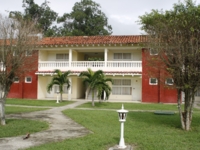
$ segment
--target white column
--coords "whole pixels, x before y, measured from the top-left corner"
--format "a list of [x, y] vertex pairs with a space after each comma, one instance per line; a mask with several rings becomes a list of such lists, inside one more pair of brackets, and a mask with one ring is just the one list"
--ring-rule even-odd
[[72, 49], [69, 49], [69, 67], [71, 67], [72, 57]]
[[69, 78], [70, 84], [71, 85], [68, 90], [68, 100], [71, 100], [71, 93], [72, 89], [71, 91], [72, 87], [72, 82], [71, 78]]
[[107, 67], [107, 55], [108, 51], [106, 47], [105, 49], [104, 52], [104, 57], [105, 67]]
[[104, 90], [104, 95], [103, 100], [107, 99], [106, 98], [106, 92]]
[[120, 137], [119, 148], [123, 148], [121, 149], [126, 148], [126, 146], [124, 140], [124, 122], [121, 122], [121, 133]]

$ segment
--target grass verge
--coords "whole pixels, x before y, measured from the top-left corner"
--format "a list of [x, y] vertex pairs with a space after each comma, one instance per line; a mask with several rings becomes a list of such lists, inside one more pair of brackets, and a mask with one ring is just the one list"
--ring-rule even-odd
[[67, 105], [73, 103], [72, 101], [65, 101], [58, 103], [56, 103], [56, 100], [39, 100], [23, 99], [6, 99], [6, 104], [16, 105], [20, 105], [35, 106], [44, 106], [57, 107]]
[[6, 106], [5, 111], [6, 114], [17, 114], [30, 112], [37, 111], [46, 110], [49, 108], [37, 108], [25, 107], [11, 106]]
[[6, 125], [4, 126], [0, 125], [0, 138], [10, 137], [23, 135], [23, 136], [27, 134], [28, 133], [32, 133], [41, 131], [47, 129], [49, 127], [47, 122], [37, 121], [33, 120], [21, 119], [20, 120], [16, 119], [6, 119]]

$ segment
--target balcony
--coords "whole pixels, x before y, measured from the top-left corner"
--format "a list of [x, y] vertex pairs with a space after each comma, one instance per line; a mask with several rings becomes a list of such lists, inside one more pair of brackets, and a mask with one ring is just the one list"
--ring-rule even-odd
[[86, 68], [90, 68], [94, 71], [98, 70], [109, 71], [129, 71], [142, 72], [142, 61], [71, 61], [73, 62], [65, 61], [39, 61], [38, 71], [53, 71], [56, 69], [64, 70], [79, 71], [85, 71], [88, 69]]

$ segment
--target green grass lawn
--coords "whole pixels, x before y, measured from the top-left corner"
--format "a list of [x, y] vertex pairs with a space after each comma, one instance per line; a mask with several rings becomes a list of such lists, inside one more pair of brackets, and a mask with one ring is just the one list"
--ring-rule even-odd
[[[125, 123], [125, 144], [135, 145], [137, 150], [195, 150], [199, 150], [200, 144], [199, 140], [200, 138], [200, 115], [198, 112], [194, 112], [192, 126], [192, 130], [188, 132], [183, 131], [180, 126], [179, 116], [178, 114], [172, 115], [156, 115], [152, 112], [136, 112], [130, 111], [128, 113], [127, 120]], [[63, 142], [52, 143], [43, 145], [37, 147], [29, 148], [29, 150], [60, 150], [64, 149], [71, 150], [107, 150], [108, 148], [118, 144], [120, 135], [120, 124], [118, 120], [118, 115], [116, 111], [108, 111], [98, 110], [98, 108], [105, 108], [120, 109], [122, 104], [113, 103], [111, 104], [102, 104], [102, 106], [96, 104], [96, 110], [91, 110], [71, 109], [64, 111], [64, 114], [68, 116], [80, 124], [94, 132], [84, 137], [73, 139], [64, 140]], [[139, 109], [140, 105], [143, 110], [148, 107], [152, 110], [161, 110], [165, 108], [165, 110], [176, 110], [175, 105], [164, 105], [158, 104], [158, 106], [153, 104], [135, 104], [131, 103], [132, 104], [124, 104], [125, 109]], [[91, 103], [81, 106], [81, 107], [89, 105], [88, 107], [90, 108]]]
[[21, 135], [25, 136], [28, 133], [32, 133], [41, 131], [47, 129], [49, 127], [47, 122], [38, 121], [32, 120], [22, 119], [18, 120], [20, 119], [6, 119], [6, 125], [4, 126], [0, 125], [0, 138], [6, 137], [19, 136], [23, 136]]
[[11, 106], [6, 106], [5, 109], [5, 113], [8, 114], [18, 114], [23, 113], [37, 111], [50, 109], [48, 108], [39, 108], [25, 107]]
[[[84, 104], [83, 104], [77, 107], [78, 108], [90, 108], [94, 109], [92, 108], [99, 109], [121, 109], [122, 105], [122, 104], [124, 105], [124, 109], [131, 110], [159, 110], [168, 111], [166, 110], [174, 111], [178, 111], [177, 104], [162, 104], [154, 103], [156, 104], [143, 103], [118, 103], [102, 102], [103, 103], [96, 102], [94, 108], [91, 104], [91, 102], [89, 102]], [[193, 109], [197, 111], [199, 110], [197, 109]]]
[[72, 101], [65, 101], [58, 103], [56, 103], [56, 100], [38, 100], [22, 99], [6, 99], [6, 104], [19, 105], [35, 106], [44, 106], [55, 107], [67, 105], [73, 103]]

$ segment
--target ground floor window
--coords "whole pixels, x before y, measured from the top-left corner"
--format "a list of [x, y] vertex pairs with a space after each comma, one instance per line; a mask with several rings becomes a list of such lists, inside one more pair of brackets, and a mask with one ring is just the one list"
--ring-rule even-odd
[[[63, 88], [63, 93], [67, 94], [68, 92], [67, 85], [64, 85]], [[54, 87], [54, 93], [60, 92], [59, 91], [59, 87], [60, 86], [56, 85]]]
[[32, 77], [25, 77], [25, 83], [32, 83]]
[[131, 79], [114, 79], [113, 81], [112, 94], [115, 95], [132, 95], [132, 94]]
[[200, 87], [195, 94], [196, 97], [200, 97]]
[[158, 83], [158, 82], [157, 78], [149, 78], [149, 84], [152, 85], [157, 85]]

